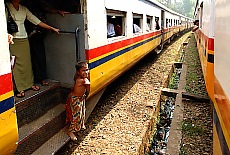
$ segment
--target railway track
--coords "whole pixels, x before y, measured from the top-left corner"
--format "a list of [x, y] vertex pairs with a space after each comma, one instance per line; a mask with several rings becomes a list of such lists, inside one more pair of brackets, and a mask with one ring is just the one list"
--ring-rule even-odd
[[127, 72], [115, 81], [108, 87], [86, 123], [87, 129], [78, 133], [79, 143], [74, 145], [70, 142], [60, 151], [56, 154], [63, 154], [67, 155], [72, 154], [127, 154], [139, 154], [143, 153], [144, 149], [148, 147], [148, 137], [146, 140], [146, 133], [150, 131], [149, 126], [154, 119], [154, 114], [157, 113], [157, 109], [161, 88], [163, 87], [164, 81], [170, 72], [173, 62], [177, 61], [178, 57], [178, 47], [180, 47], [184, 41], [190, 34], [190, 31], [179, 38], [175, 38], [171, 44], [166, 46], [162, 52], [158, 55], [151, 53], [144, 58]]

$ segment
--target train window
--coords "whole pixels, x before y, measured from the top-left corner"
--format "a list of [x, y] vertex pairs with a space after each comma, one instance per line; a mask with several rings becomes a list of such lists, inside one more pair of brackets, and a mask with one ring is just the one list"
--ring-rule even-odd
[[200, 28], [202, 28], [202, 24], [203, 12], [203, 1], [200, 6], [200, 19], [199, 22], [200, 20], [199, 26], [200, 24]]
[[143, 24], [143, 16], [142, 15], [133, 13], [133, 33], [141, 33], [144, 31], [142, 30]]
[[109, 10], [107, 10], [107, 38], [117, 37], [120, 36], [124, 36], [125, 34], [125, 21], [126, 13], [121, 11]]
[[153, 17], [151, 16], [147, 16], [147, 20], [146, 31], [151, 31], [152, 29], [152, 21]]

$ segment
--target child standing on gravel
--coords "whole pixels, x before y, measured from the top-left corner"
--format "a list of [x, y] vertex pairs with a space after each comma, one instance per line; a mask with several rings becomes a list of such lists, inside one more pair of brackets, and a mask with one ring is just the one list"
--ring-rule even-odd
[[68, 96], [66, 104], [66, 122], [68, 123], [70, 122], [69, 130], [67, 134], [70, 136], [71, 140], [75, 141], [76, 142], [77, 141], [77, 137], [75, 136], [74, 132], [77, 132], [82, 129], [85, 129], [84, 120], [85, 122], [85, 100], [87, 97], [89, 93], [90, 89], [89, 72], [88, 65], [86, 62], [78, 62], [75, 67], [76, 69], [76, 73], [74, 77], [74, 82], [75, 80], [74, 86], [69, 95]]

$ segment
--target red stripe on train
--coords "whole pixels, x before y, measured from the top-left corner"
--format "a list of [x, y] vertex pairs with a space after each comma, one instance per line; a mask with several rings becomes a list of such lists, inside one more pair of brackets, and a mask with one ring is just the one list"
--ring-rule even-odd
[[0, 77], [0, 95], [2, 95], [9, 92], [13, 90], [12, 81], [12, 74], [10, 73], [2, 75]]
[[208, 50], [214, 51], [214, 38], [209, 38], [208, 41]]
[[92, 49], [88, 50], [86, 50], [86, 59], [89, 60], [90, 60], [103, 55], [105, 54], [121, 48], [132, 44], [136, 42], [138, 42], [145, 39], [155, 36], [161, 33], [160, 29], [159, 31], [154, 32], [147, 34], [143, 35], [128, 39], [119, 41], [114, 43], [109, 44]]
[[208, 48], [208, 50], [214, 51], [214, 38], [208, 38], [208, 36], [204, 34], [200, 29], [198, 32], [199, 37], [202, 38], [202, 36], [205, 44], [205, 48]]

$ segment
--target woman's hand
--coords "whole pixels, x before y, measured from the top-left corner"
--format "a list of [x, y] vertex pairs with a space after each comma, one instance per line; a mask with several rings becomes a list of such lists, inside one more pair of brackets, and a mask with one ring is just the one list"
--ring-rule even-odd
[[13, 40], [13, 36], [10, 34], [8, 34], [8, 43], [10, 44], [14, 44]]
[[70, 12], [63, 11], [61, 10], [57, 10], [60, 15], [64, 16], [66, 14], [70, 14]]
[[51, 26], [51, 30], [58, 34], [60, 34], [60, 29], [59, 29], [52, 27]]
[[41, 22], [37, 25], [39, 26], [52, 31], [57, 32], [55, 33], [60, 34], [59, 32], [60, 30], [51, 26], [46, 24], [46, 23]]

